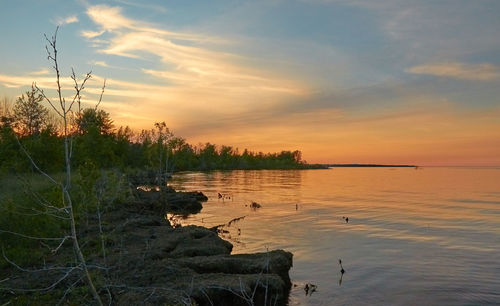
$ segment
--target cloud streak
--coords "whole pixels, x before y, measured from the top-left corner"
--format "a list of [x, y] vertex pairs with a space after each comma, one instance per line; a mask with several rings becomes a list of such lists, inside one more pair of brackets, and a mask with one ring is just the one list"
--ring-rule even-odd
[[[145, 91], [142, 83], [140, 88], [131, 82], [123, 90], [127, 97], [147, 95], [151, 105], [162, 105], [172, 107], [168, 110], [174, 113], [182, 109], [204, 109], [212, 113], [226, 114], [251, 111], [256, 108], [283, 103], [289, 99], [306, 96], [310, 93], [307, 85], [282, 74], [258, 67], [255, 60], [219, 50], [227, 46], [228, 42], [216, 37], [177, 31], [171, 31], [140, 21], [126, 17], [120, 7], [112, 7], [104, 5], [98, 5], [87, 8], [87, 15], [98, 26], [98, 30], [84, 31], [80, 34], [91, 41], [100, 38], [98, 52], [111, 56], [126, 57], [138, 60], [149, 60], [155, 68], [144, 68], [139, 71], [147, 77], [154, 78], [160, 85], [152, 91]], [[106, 39], [102, 38], [104, 33], [108, 34]]]
[[79, 22], [79, 20], [77, 16], [75, 15], [70, 15], [70, 16], [63, 18], [59, 18], [54, 22], [59, 26], [60, 26], [68, 24], [75, 23]]
[[489, 81], [498, 80], [500, 77], [500, 67], [490, 64], [468, 64], [457, 62], [447, 62], [445, 63], [430, 64], [415, 66], [407, 69], [407, 72], [414, 74], [428, 75], [462, 80], [481, 81]]

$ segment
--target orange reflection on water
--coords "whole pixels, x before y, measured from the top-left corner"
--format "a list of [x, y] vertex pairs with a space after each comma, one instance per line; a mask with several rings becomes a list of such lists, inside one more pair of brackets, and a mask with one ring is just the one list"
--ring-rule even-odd
[[[334, 300], [342, 304], [356, 304], [371, 298], [376, 290], [384, 302], [398, 304], [419, 301], [423, 303], [461, 303], [451, 291], [469, 292], [472, 285], [475, 289], [466, 297], [473, 304], [491, 301], [489, 293], [500, 287], [500, 280], [491, 272], [500, 269], [500, 262], [492, 260], [500, 250], [500, 168], [433, 168], [429, 167], [417, 170], [410, 168], [337, 168], [325, 170], [285, 171], [238, 171], [176, 174], [171, 184], [176, 188], [202, 191], [210, 198], [200, 213], [180, 220], [182, 224], [196, 224], [210, 227], [226, 223], [235, 218], [245, 216], [243, 220], [226, 230], [224, 238], [234, 243], [233, 253], [261, 252], [269, 249], [282, 248], [294, 252], [294, 267], [291, 272], [293, 281], [300, 283], [315, 282], [319, 289], [312, 298], [319, 304]], [[338, 262], [341, 257], [347, 272], [342, 280], [342, 293], [338, 288]], [[292, 305], [307, 304], [302, 292], [292, 291]], [[232, 194], [231, 200], [220, 200], [217, 193]], [[260, 208], [252, 210], [249, 206], [253, 201], [262, 204]], [[396, 299], [394, 292], [400, 292]]]

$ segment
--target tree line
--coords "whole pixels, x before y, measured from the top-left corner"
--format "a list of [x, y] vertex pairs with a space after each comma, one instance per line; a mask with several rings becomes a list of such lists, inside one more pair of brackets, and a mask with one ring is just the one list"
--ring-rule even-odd
[[[209, 143], [194, 145], [187, 143], [184, 138], [176, 136], [167, 126], [165, 122], [155, 122], [151, 129], [134, 132], [129, 126], [116, 128], [109, 113], [96, 107], [80, 109], [71, 114], [70, 134], [72, 157], [72, 167], [77, 168], [90, 163], [101, 168], [131, 168], [154, 169], [169, 173], [176, 171], [195, 170], [264, 169], [297, 169], [310, 167], [302, 158], [300, 151], [282, 151], [278, 153], [253, 152], [246, 149], [242, 151], [234, 147]], [[44, 171], [55, 172], [63, 170], [64, 161], [62, 124], [58, 120], [42, 103], [44, 98], [34, 87], [16, 99], [14, 103], [9, 103], [9, 99], [4, 97], [0, 107], [0, 171], [25, 171], [32, 166], [27, 158], [20, 150], [22, 146]]]

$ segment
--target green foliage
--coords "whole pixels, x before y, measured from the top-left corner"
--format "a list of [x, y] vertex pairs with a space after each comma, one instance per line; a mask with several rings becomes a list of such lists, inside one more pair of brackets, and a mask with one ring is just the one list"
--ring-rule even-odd
[[[62, 207], [61, 198], [61, 192], [58, 186], [49, 185], [38, 176], [30, 176], [26, 178], [10, 179], [3, 179], [0, 201], [0, 229], [18, 233], [23, 235], [35, 237], [59, 237], [63, 236], [64, 230], [68, 226], [68, 222], [56, 217], [52, 214], [47, 214], [47, 209], [44, 203], [49, 203], [55, 207]], [[14, 259], [16, 263], [25, 266], [30, 266], [41, 261], [50, 256], [50, 251], [47, 246], [55, 247], [51, 241], [40, 241], [26, 238], [8, 233], [0, 233], [0, 239], [3, 250], [8, 258]], [[1, 256], [0, 261], [0, 269], [9, 265]]]
[[[241, 154], [238, 149], [230, 146], [220, 146], [210, 143], [194, 146], [186, 142], [183, 138], [175, 136], [168, 128], [165, 122], [156, 122], [153, 129], [143, 131], [136, 136], [129, 127], [121, 127], [116, 131], [109, 113], [92, 108], [88, 108], [76, 115], [74, 131], [70, 134], [73, 170], [91, 164], [100, 169], [149, 168], [161, 174], [176, 171], [192, 170], [263, 169], [299, 169], [308, 166], [301, 160], [301, 151], [283, 151], [279, 153], [257, 153], [245, 150]], [[64, 170], [64, 138], [50, 123], [45, 109], [39, 103], [42, 98], [33, 89], [18, 99], [14, 108], [14, 117], [4, 106], [0, 119], [0, 172], [34, 170], [33, 166], [19, 146], [18, 140], [41, 169], [47, 172], [56, 172]]]
[[76, 118], [76, 122], [78, 130], [81, 134], [85, 134], [91, 132], [97, 133], [103, 135], [108, 135], [112, 134], [113, 130], [113, 122], [110, 117], [109, 113], [108, 113], [103, 110], [97, 110], [93, 108], [87, 108]]
[[44, 100], [44, 98], [33, 86], [31, 91], [27, 91], [25, 96], [24, 94], [17, 99], [13, 109], [14, 115], [13, 117], [14, 121], [14, 125], [21, 135], [34, 135], [40, 133], [47, 123], [49, 112], [40, 102]]
[[14, 131], [10, 125], [8, 124], [0, 126], [0, 173], [4, 172], [10, 172], [16, 169], [27, 169], [21, 165], [22, 162], [19, 156], [20, 153], [19, 148]]

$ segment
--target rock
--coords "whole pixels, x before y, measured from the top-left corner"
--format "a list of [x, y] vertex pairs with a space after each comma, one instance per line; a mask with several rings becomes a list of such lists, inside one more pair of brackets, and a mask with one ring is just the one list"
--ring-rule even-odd
[[[263, 253], [230, 255], [233, 247], [231, 243], [224, 240], [213, 230], [198, 226], [189, 226], [173, 228], [163, 215], [166, 211], [179, 210], [184, 212], [201, 210], [201, 201], [208, 199], [200, 192], [172, 192], [167, 187], [160, 190], [136, 190], [136, 200], [107, 208], [102, 214], [102, 227], [98, 227], [97, 216], [90, 215], [88, 226], [81, 234], [81, 241], [85, 241], [86, 258], [89, 266], [107, 266], [105, 278], [103, 272], [94, 268], [90, 272], [107, 281], [96, 285], [103, 298], [108, 289], [113, 299], [113, 303], [121, 305], [286, 305], [291, 284], [288, 272], [292, 265], [292, 254], [282, 250], [271, 251]], [[61, 289], [75, 283], [75, 292], [86, 292], [84, 282], [77, 283], [79, 275], [75, 273], [62, 283]], [[74, 253], [71, 243], [66, 243], [59, 249], [59, 255], [68, 258]], [[28, 283], [37, 284], [41, 279], [39, 275], [30, 274]], [[104, 262], [101, 247], [103, 240], [106, 248], [106, 256]], [[73, 304], [69, 294], [62, 304]], [[22, 285], [27, 282], [26, 278], [18, 278], [17, 282]], [[243, 216], [232, 220], [226, 226], [245, 218]], [[101, 228], [106, 236], [100, 235]], [[41, 282], [40, 287], [47, 286]]]
[[154, 189], [149, 190], [137, 189], [135, 192], [137, 199], [138, 205], [144, 206], [151, 210], [157, 209], [155, 210], [163, 209], [165, 213], [184, 214], [194, 214], [200, 212], [203, 206], [202, 206], [201, 202], [207, 201], [208, 199], [202, 192], [172, 192], [166, 188], [161, 191]]
[[184, 227], [180, 227], [173, 230], [167, 235], [165, 237], [161, 237], [163, 247], [162, 248], [165, 255], [169, 257], [178, 257], [207, 256], [225, 254], [230, 254], [233, 247], [232, 244], [222, 239], [215, 233], [203, 227], [195, 226], [188, 226]]
[[254, 209], [254, 210], [262, 207], [259, 203], [255, 202], [253, 202], [250, 204], [250, 208]]
[[274, 274], [203, 274], [197, 275], [193, 283], [193, 290], [190, 296], [196, 303], [196, 305], [218, 305], [222, 306], [253, 305], [286, 305], [290, 287], [286, 285], [280, 277]]
[[281, 277], [287, 285], [291, 285], [288, 272], [292, 265], [292, 253], [281, 250], [274, 250], [269, 252], [249, 254], [225, 255], [202, 257], [197, 257], [181, 258], [178, 263], [191, 269], [199, 273], [215, 273], [238, 274], [257, 274], [261, 273], [270, 274], [275, 274]]
[[196, 199], [201, 197], [197, 194], [191, 193], [178, 192], [166, 194], [166, 211], [170, 213], [181, 214], [193, 214], [197, 213], [202, 210], [202, 205], [198, 199]]

